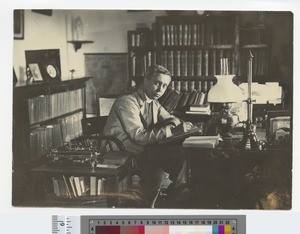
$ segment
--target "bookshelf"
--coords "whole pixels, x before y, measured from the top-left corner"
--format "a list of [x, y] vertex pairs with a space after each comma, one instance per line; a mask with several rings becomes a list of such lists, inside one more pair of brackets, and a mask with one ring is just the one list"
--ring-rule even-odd
[[90, 77], [81, 78], [63, 81], [44, 82], [25, 85], [20, 83], [15, 86], [13, 90], [13, 202], [14, 205], [24, 205], [26, 202], [35, 198], [34, 187], [32, 183], [32, 179], [29, 172], [30, 169], [45, 162], [46, 156], [50, 149], [58, 147], [74, 138], [78, 137], [82, 134], [81, 123], [81, 119], [85, 117], [86, 113], [85, 100], [85, 83]]
[[[215, 75], [222, 75], [222, 68], [221, 59], [226, 58], [228, 65], [228, 74], [235, 74], [234, 82], [245, 82], [247, 78], [247, 61], [250, 49], [254, 56], [254, 62], [253, 81], [262, 83], [268, 81], [270, 53], [270, 30], [266, 27], [262, 25], [253, 26], [241, 25], [240, 14], [232, 12], [222, 12], [224, 13], [199, 15], [180, 15], [158, 16], [155, 20], [152, 29], [146, 29], [142, 32], [140, 29], [134, 30], [128, 32], [128, 51], [130, 55], [130, 77], [138, 84], [141, 80], [148, 65], [155, 63], [165, 66], [170, 72], [172, 76], [172, 81], [167, 92], [164, 96], [168, 96], [170, 91], [172, 92], [176, 91], [180, 94], [173, 98], [178, 98], [178, 103], [183, 98], [187, 99], [185, 93], [191, 94], [194, 91], [207, 94], [208, 90], [217, 82]], [[183, 108], [177, 108], [176, 104], [171, 108], [167, 108], [171, 112], [180, 110], [185, 110], [189, 107]]]
[[97, 168], [75, 165], [71, 166], [59, 165], [54, 166], [50, 165], [42, 165], [30, 170], [35, 175], [34, 183], [37, 183], [37, 203], [46, 206], [75, 207], [89, 206], [96, 207], [111, 207], [120, 205], [122, 197], [122, 193], [131, 185], [130, 171], [131, 167], [129, 165], [125, 165], [117, 169], [109, 169]]

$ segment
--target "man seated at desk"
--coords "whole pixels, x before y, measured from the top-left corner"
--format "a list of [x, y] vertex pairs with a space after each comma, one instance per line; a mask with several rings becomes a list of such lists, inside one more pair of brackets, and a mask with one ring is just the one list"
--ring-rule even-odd
[[189, 131], [193, 125], [189, 122], [182, 122], [177, 118], [166, 111], [160, 104], [158, 100], [165, 92], [171, 80], [171, 74], [167, 69], [159, 65], [151, 65], [148, 69], [144, 78], [140, 86], [129, 93], [117, 98], [110, 112], [104, 128], [104, 135], [117, 137], [123, 144], [128, 152], [133, 153], [137, 168], [137, 173], [141, 179], [141, 185], [149, 197], [150, 201], [154, 197], [161, 182], [164, 172], [169, 173], [169, 179], [174, 182], [169, 186], [170, 193], [179, 190], [185, 182], [185, 175], [186, 163], [184, 158], [170, 158], [166, 154], [164, 158], [150, 159], [143, 152], [145, 146], [166, 138], [171, 136], [178, 131], [182, 130]]

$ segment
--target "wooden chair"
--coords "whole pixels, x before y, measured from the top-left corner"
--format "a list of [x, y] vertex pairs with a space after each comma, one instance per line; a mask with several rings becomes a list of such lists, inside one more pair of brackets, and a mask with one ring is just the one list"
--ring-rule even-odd
[[97, 141], [98, 150], [103, 154], [107, 153], [109, 151], [115, 150], [122, 151], [126, 151], [124, 146], [121, 141], [117, 138], [112, 136], [105, 136], [102, 134], [105, 123], [107, 119], [107, 116], [97, 116], [95, 117], [85, 118], [81, 120], [82, 127], [83, 133], [83, 138], [89, 139], [93, 139]]

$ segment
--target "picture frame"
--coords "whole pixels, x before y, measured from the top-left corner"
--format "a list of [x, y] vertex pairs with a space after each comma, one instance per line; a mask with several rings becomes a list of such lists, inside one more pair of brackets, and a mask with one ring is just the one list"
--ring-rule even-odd
[[267, 115], [265, 127], [266, 129], [266, 138], [269, 143], [270, 143], [276, 140], [277, 141], [280, 136], [284, 136], [286, 134], [292, 134], [292, 115], [290, 110], [274, 110], [270, 111], [267, 111]]
[[43, 81], [43, 79], [38, 63], [32, 63], [28, 64], [31, 74], [35, 82], [36, 81]]
[[14, 39], [24, 39], [24, 10], [21, 10], [18, 9], [14, 10]]
[[98, 100], [100, 98], [113, 98], [118, 96], [126, 91], [129, 87], [130, 83], [128, 73], [128, 53], [84, 53], [85, 61], [85, 75], [93, 77], [93, 79], [90, 79], [87, 83], [86, 96], [87, 94], [87, 113], [96, 115], [99, 113]]

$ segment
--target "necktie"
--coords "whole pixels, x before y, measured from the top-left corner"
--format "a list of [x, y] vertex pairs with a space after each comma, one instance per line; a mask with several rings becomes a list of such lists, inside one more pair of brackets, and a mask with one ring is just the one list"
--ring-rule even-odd
[[152, 126], [153, 124], [153, 101], [149, 102], [146, 103], [147, 107], [147, 114], [148, 126]]

